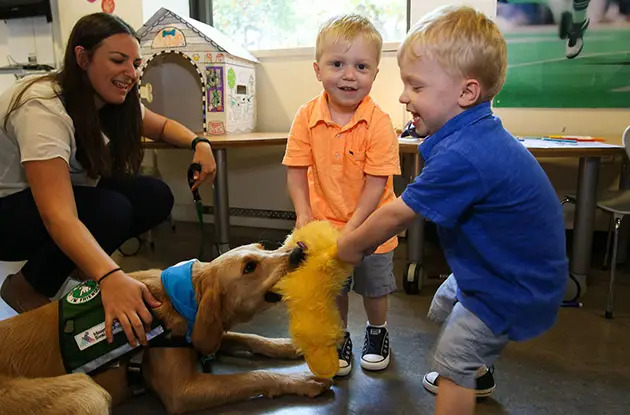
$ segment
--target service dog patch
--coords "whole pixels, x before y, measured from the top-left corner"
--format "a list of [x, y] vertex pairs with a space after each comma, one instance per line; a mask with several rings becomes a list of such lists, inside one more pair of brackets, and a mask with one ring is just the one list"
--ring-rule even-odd
[[65, 298], [68, 303], [76, 305], [85, 303], [95, 298], [99, 294], [100, 290], [97, 283], [94, 281], [85, 281], [75, 287], [67, 294]]

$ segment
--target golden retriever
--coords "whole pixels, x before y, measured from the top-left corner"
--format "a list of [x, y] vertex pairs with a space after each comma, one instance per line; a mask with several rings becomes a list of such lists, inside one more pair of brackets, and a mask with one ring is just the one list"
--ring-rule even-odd
[[[331, 381], [318, 379], [307, 373], [283, 374], [266, 371], [255, 371], [237, 374], [215, 375], [197, 372], [199, 353], [207, 355], [218, 351], [227, 352], [246, 351], [275, 358], [298, 358], [300, 354], [288, 339], [270, 339], [255, 335], [227, 332], [234, 324], [249, 320], [258, 312], [269, 307], [269, 289], [288, 272], [303, 253], [283, 247], [273, 251], [264, 250], [258, 243], [233, 249], [209, 263], [194, 263], [192, 281], [199, 307], [191, 338], [193, 347], [175, 348], [148, 348], [143, 351], [142, 372], [146, 385], [155, 391], [169, 413], [180, 414], [262, 395], [270, 397], [286, 394], [294, 394], [315, 397], [331, 387]], [[0, 414], [108, 414], [111, 408], [131, 396], [126, 377], [126, 363], [122, 360], [119, 367], [101, 371], [92, 377], [82, 374], [66, 374], [62, 361], [58, 337], [58, 307], [56, 302], [0, 322]], [[187, 330], [187, 321], [175, 311], [161, 284], [160, 270], [147, 270], [129, 274], [134, 278], [145, 283], [153, 294], [163, 304], [153, 312], [175, 336], [184, 336]]]

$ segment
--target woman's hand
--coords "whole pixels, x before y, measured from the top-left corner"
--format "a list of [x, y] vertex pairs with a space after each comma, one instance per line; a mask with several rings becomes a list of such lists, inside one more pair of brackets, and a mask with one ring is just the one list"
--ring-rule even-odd
[[199, 163], [201, 166], [201, 172], [195, 172], [194, 177], [196, 183], [192, 186], [192, 190], [197, 189], [202, 182], [207, 180], [211, 183], [213, 183], [216, 175], [216, 162], [214, 158], [213, 153], [209, 144], [204, 142], [200, 142], [196, 145], [193, 159], [193, 163]]
[[155, 308], [161, 305], [153, 296], [144, 284], [130, 277], [122, 271], [118, 271], [101, 282], [100, 287], [105, 314], [105, 329], [108, 342], [113, 342], [113, 321], [117, 319], [125, 333], [130, 345], [136, 347], [136, 337], [143, 346], [147, 346], [146, 331], [150, 331], [150, 325], [152, 321], [152, 316], [147, 307]]

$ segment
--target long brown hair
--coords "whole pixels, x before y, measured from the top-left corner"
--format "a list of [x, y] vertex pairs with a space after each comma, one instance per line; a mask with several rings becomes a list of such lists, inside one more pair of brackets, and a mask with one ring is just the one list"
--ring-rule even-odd
[[[76, 46], [82, 46], [90, 57], [106, 38], [116, 34], [125, 33], [139, 39], [133, 28], [117, 16], [104, 13], [94, 13], [83, 17], [76, 23], [70, 35], [65, 52], [63, 66], [59, 72], [30, 80], [13, 97], [4, 121], [5, 131], [10, 114], [29, 100], [22, 100], [24, 94], [35, 82], [50, 81], [60, 86], [59, 96], [74, 124], [77, 152], [77, 159], [90, 177], [132, 174], [137, 172], [143, 157], [143, 150], [141, 143], [142, 118], [137, 83], [131, 88], [122, 104], [116, 105], [107, 103], [98, 111], [94, 98], [96, 93], [86, 73], [77, 62], [74, 50]], [[106, 134], [109, 139], [109, 145], [105, 145], [102, 134]]]

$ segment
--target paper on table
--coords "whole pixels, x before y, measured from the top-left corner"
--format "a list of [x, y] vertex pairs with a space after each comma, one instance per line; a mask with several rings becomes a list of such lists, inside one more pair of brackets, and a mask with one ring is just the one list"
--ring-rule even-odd
[[400, 137], [398, 138], [399, 142], [410, 143], [420, 143], [424, 140], [420, 138], [408, 137]]
[[622, 146], [605, 143], [597, 142], [575, 142], [553, 141], [547, 141], [540, 139], [536, 139], [527, 138], [518, 140], [526, 147], [529, 148], [564, 148], [568, 147], [591, 148], [618, 148]]

